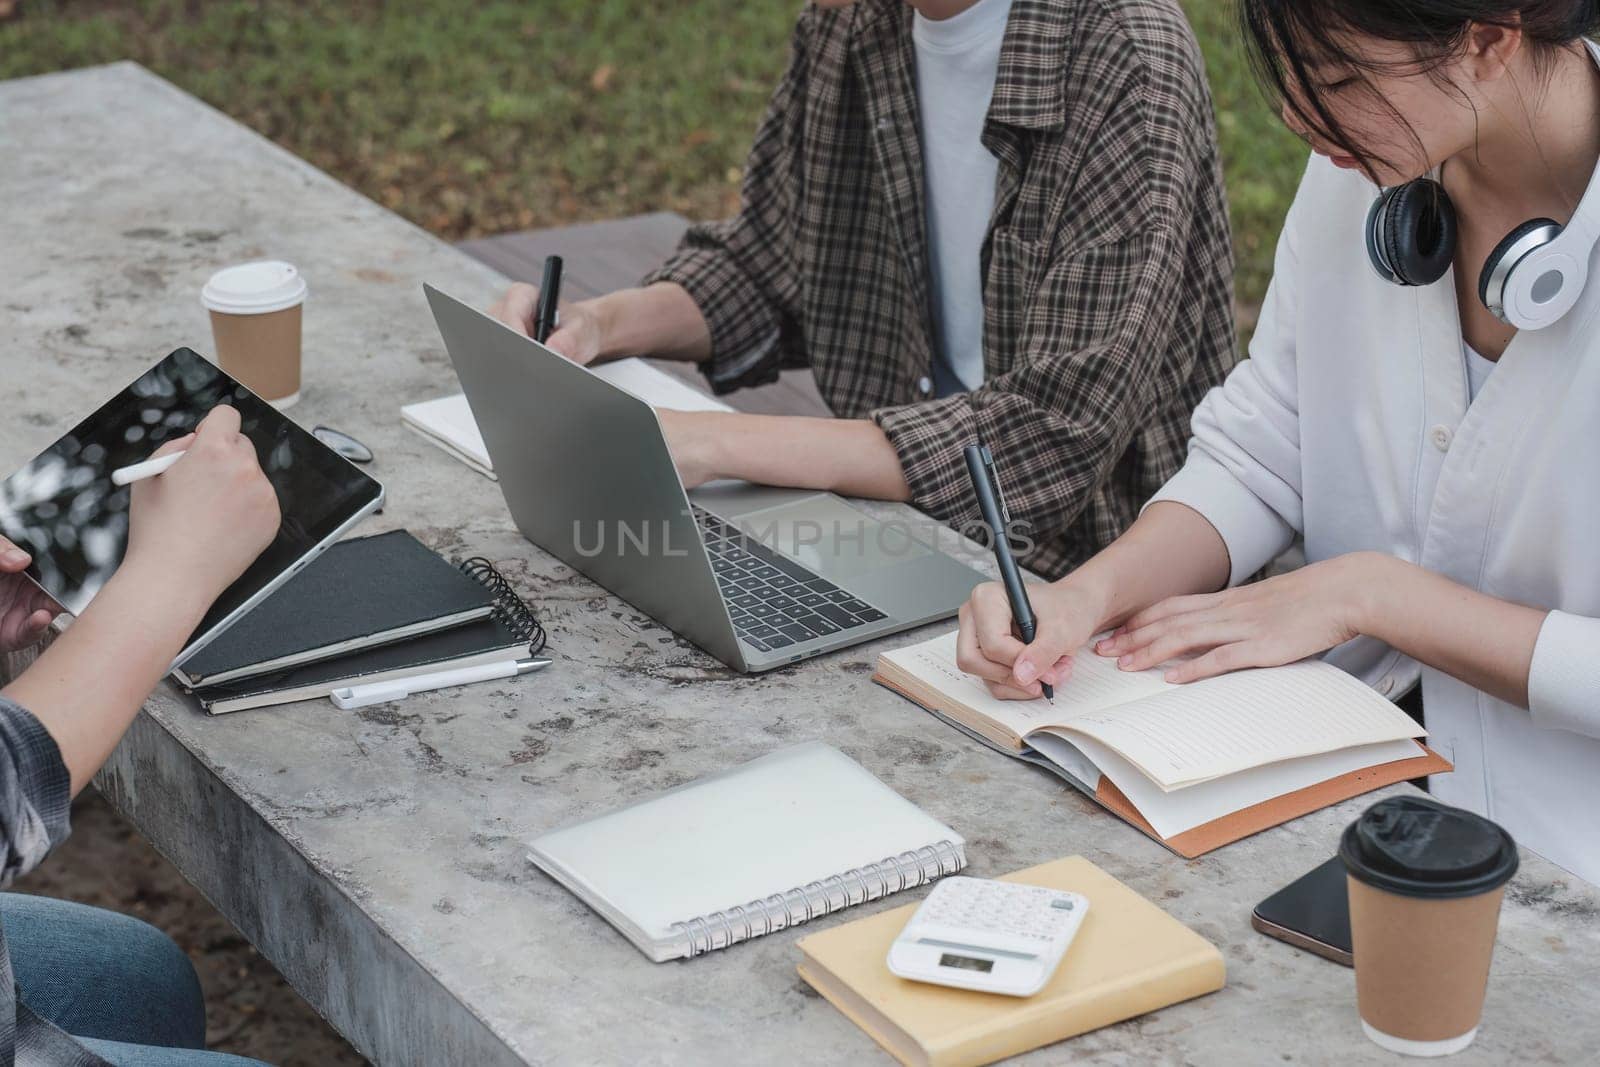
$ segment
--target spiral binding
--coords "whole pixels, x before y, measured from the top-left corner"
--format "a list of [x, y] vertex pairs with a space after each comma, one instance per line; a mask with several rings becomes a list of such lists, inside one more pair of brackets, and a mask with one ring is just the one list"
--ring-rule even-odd
[[692, 957], [808, 921], [820, 916], [922, 884], [961, 870], [966, 864], [963, 846], [948, 840], [898, 855], [772, 896], [673, 924], [671, 928], [688, 941], [688, 955]]
[[487, 558], [479, 556], [470, 558], [457, 564], [461, 571], [490, 591], [494, 604], [495, 614], [519, 642], [526, 642], [529, 647], [529, 656], [536, 655], [543, 650], [547, 640], [546, 632], [527, 603]]

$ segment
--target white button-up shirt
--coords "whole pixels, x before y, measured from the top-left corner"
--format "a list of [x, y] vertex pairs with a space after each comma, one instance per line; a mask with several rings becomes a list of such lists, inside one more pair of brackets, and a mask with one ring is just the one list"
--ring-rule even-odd
[[[1430, 783], [1436, 797], [1497, 819], [1523, 844], [1591, 882], [1600, 882], [1600, 340], [1600, 274], [1595, 274], [1576, 308], [1550, 329], [1519, 332], [1470, 404], [1453, 275], [1424, 288], [1404, 288], [1379, 279], [1368, 263], [1362, 224], [1376, 191], [1363, 176], [1313, 156], [1284, 227], [1272, 281], [1247, 359], [1207, 396], [1195, 414], [1189, 460], [1156, 497], [1186, 503], [1207, 517], [1228, 544], [1234, 583], [1249, 577], [1303, 532], [1309, 562], [1367, 549], [1388, 553], [1495, 597], [1550, 610], [1537, 640], [1529, 682], [1530, 710], [1506, 704], [1365, 636], [1328, 652], [1327, 659], [1396, 697], [1421, 677], [1430, 744], [1456, 766]], [[1593, 180], [1579, 210], [1600, 210], [1600, 180]]]

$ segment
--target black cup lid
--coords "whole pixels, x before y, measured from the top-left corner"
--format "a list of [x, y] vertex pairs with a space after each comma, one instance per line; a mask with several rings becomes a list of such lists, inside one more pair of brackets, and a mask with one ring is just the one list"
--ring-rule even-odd
[[1375, 887], [1402, 895], [1443, 898], [1473, 896], [1495, 889], [1510, 879], [1518, 867], [1518, 853], [1510, 834], [1489, 819], [1418, 795], [1387, 798], [1369, 807], [1342, 835], [1339, 854], [1351, 876]]

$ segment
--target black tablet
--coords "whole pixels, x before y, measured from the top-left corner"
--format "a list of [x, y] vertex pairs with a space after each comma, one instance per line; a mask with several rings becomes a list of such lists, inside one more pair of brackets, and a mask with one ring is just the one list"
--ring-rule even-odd
[[277, 492], [283, 518], [276, 538], [246, 572], [220, 596], [189, 640], [175, 665], [203, 646], [383, 502], [384, 487], [198, 354], [184, 347], [167, 356], [0, 485], [0, 532], [34, 556], [28, 574], [69, 612], [79, 615], [115, 571], [126, 551], [131, 487], [113, 486], [111, 472], [146, 459], [165, 442], [189, 434], [213, 407], [226, 402], [240, 411], [242, 432], [255, 444], [261, 466]]

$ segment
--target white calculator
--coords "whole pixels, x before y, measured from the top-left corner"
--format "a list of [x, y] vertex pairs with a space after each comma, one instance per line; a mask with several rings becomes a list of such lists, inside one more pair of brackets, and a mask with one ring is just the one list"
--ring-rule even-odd
[[957, 876], [939, 881], [890, 948], [887, 960], [890, 971], [901, 978], [985, 992], [1023, 997], [1033, 995], [1045, 986], [1077, 933], [1090, 905], [1080, 894], [1043, 887]]

